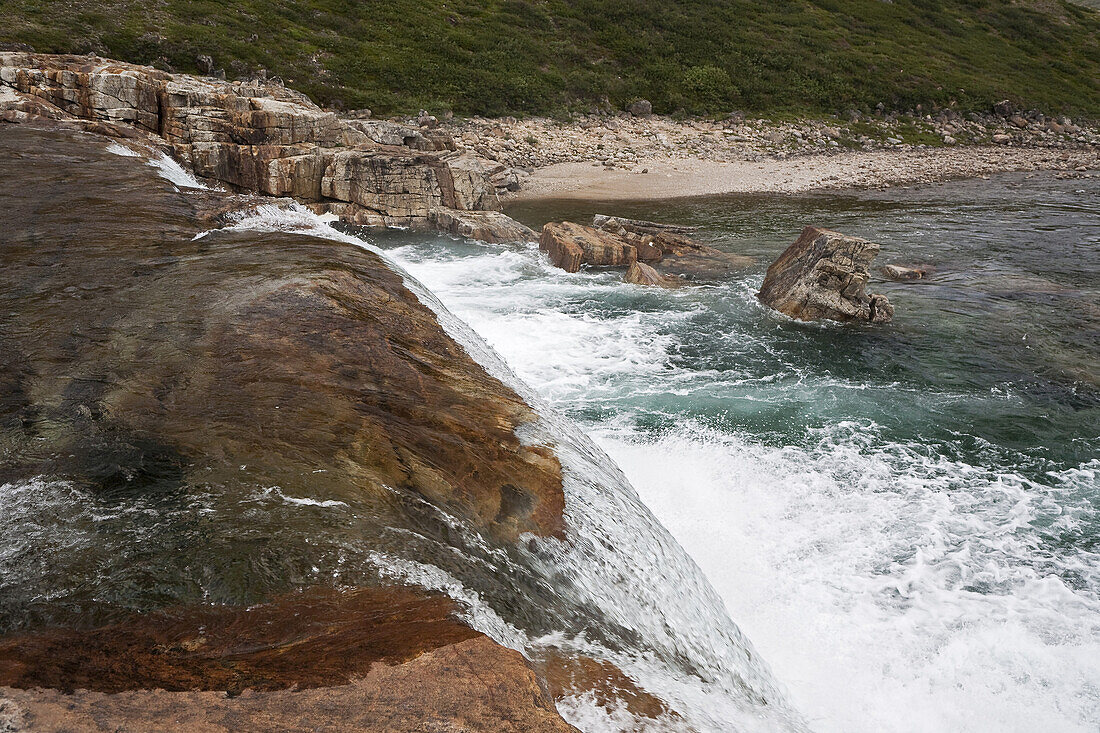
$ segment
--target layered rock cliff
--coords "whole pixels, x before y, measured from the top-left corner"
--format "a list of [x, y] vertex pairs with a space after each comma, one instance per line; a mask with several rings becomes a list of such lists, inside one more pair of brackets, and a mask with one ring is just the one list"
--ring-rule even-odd
[[534, 233], [501, 213], [495, 187], [477, 159], [456, 152], [445, 138], [390, 123], [343, 119], [318, 107], [303, 95], [272, 81], [234, 82], [168, 73], [151, 68], [91, 57], [5, 52], [0, 53], [0, 120], [16, 122], [40, 118], [88, 123], [101, 132], [138, 139], [169, 152], [202, 179], [237, 190], [297, 198], [319, 213], [330, 212], [353, 224], [442, 230], [492, 241], [535, 240]]

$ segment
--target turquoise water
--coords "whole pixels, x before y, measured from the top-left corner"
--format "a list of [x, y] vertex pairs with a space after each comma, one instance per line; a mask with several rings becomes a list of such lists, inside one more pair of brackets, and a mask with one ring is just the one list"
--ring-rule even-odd
[[[1096, 730], [1100, 720], [1100, 189], [1094, 180], [1019, 175], [886, 192], [797, 196], [726, 197], [653, 203], [555, 202], [516, 204], [509, 213], [536, 227], [549, 220], [587, 221], [596, 212], [698, 225], [701, 241], [757, 258], [757, 264], [729, 282], [668, 292], [622, 284], [620, 272], [587, 270], [572, 275], [552, 268], [534, 246], [502, 247], [396, 233], [373, 239], [493, 346], [542, 397], [580, 423], [617, 462], [652, 510], [701, 566], [729, 609], [815, 729], [885, 731]], [[931, 280], [910, 284], [874, 281], [871, 290], [888, 294], [897, 311], [893, 324], [878, 326], [799, 324], [770, 312], [754, 300], [765, 269], [806, 224], [823, 225], [882, 243], [879, 263], [931, 265]]]

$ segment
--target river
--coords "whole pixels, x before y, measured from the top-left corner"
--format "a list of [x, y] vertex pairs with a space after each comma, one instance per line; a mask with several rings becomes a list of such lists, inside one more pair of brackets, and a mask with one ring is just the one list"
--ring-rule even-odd
[[[624, 284], [618, 271], [562, 272], [533, 246], [502, 247], [401, 234], [371, 237], [489, 343], [549, 403], [577, 421], [619, 465], [650, 509], [692, 555], [815, 731], [1093, 731], [1100, 721], [1100, 190], [1093, 181], [1008, 173], [994, 178], [896, 190], [797, 196], [741, 196], [630, 203], [547, 201], [514, 204], [507, 213], [535, 227], [549, 220], [585, 221], [598, 212], [700, 226], [699, 239], [724, 250], [755, 256], [757, 264], [729, 282], [665, 292]], [[873, 239], [884, 246], [878, 262], [931, 265], [935, 274], [919, 283], [872, 282], [896, 307], [894, 323], [873, 327], [794, 323], [754, 300], [767, 265], [810, 223]]]

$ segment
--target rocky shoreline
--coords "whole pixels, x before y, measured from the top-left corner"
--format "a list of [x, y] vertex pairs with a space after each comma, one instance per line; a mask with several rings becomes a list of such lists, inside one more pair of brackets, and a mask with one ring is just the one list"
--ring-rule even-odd
[[883, 188], [989, 175], [997, 172], [1051, 170], [1067, 176], [1090, 176], [1100, 169], [1100, 127], [1063, 118], [1051, 119], [1035, 111], [1021, 113], [1008, 104], [987, 115], [960, 115], [948, 110], [925, 116], [890, 114], [786, 122], [747, 120], [739, 116], [724, 120], [677, 120], [645, 114], [589, 115], [565, 123], [544, 118], [448, 121], [440, 125], [460, 146], [497, 166], [490, 171], [503, 199], [576, 198], [641, 200], [730, 193], [788, 193], [847, 188]]
[[304, 95], [273, 81], [228, 81], [176, 74], [95, 57], [0, 52], [0, 122], [52, 121], [127, 140], [128, 144], [169, 154], [205, 182], [236, 191], [295, 198], [318, 213], [330, 213], [352, 224], [441, 230], [495, 242], [534, 238], [530, 230], [501, 213], [501, 202], [480, 161], [458, 149], [447, 136], [387, 122], [342, 118], [315, 105]]
[[292, 197], [313, 209], [356, 225], [441, 231], [490, 242], [536, 241], [536, 233], [502, 213], [502, 201], [533, 198], [652, 199], [731, 193], [788, 193], [847, 188], [883, 188], [981, 176], [1008, 171], [1056, 171], [1060, 176], [1093, 177], [1100, 168], [1100, 126], [1015, 107], [1006, 100], [982, 115], [951, 110], [859, 113], [796, 121], [748, 119], [738, 113], [721, 120], [676, 120], [649, 114], [644, 106], [617, 114], [582, 115], [571, 120], [456, 118], [440, 120], [424, 112], [413, 118], [372, 119], [368, 110], [341, 112], [323, 109], [275, 80], [232, 80], [176, 74], [95, 57], [0, 52], [0, 121], [43, 119], [78, 124], [171, 154], [203, 180], [237, 191]]

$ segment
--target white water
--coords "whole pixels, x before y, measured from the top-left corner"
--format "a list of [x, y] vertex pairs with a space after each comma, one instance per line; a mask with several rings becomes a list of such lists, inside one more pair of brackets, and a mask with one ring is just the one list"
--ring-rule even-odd
[[[536, 656], [543, 648], [563, 649], [610, 661], [647, 690], [657, 695], [683, 718], [659, 721], [667, 729], [682, 728], [685, 722], [697, 731], [777, 731], [802, 729], [796, 714], [791, 712], [765, 663], [729, 618], [721, 602], [697, 568], [663, 527], [657, 524], [618, 469], [578, 428], [546, 405], [490, 347], [413, 278], [406, 276], [406, 285], [439, 316], [440, 324], [486, 369], [521, 394], [540, 412], [541, 421], [524, 426], [523, 440], [552, 446], [562, 465], [566, 503], [567, 539], [527, 538], [523, 571], [543, 578], [565, 609], [599, 608], [598, 629], [585, 626], [580, 633], [553, 633], [534, 638], [508, 623], [475, 592], [441, 569], [376, 553], [370, 560], [381, 572], [445, 592], [464, 605], [471, 625], [503, 644]], [[262, 206], [238, 216], [227, 229], [241, 231], [291, 231], [353, 243], [379, 253], [375, 247], [337, 232], [303, 207]], [[631, 731], [647, 725], [624, 710], [606, 710], [584, 696], [565, 700], [561, 709], [566, 718], [590, 731]], [[512, 561], [503, 552], [482, 546], [498, 565], [495, 572], [507, 575]], [[639, 643], [620, 636], [611, 647], [588, 635], [618, 634], [617, 627], [641, 638]], [[449, 522], [467, 543], [485, 545], [456, 521]]]
[[[553, 405], [577, 410], [603, 405], [616, 414], [586, 422], [586, 427], [621, 468], [647, 505], [700, 565], [729, 610], [789, 692], [792, 703], [819, 731], [1095, 731], [1100, 729], [1100, 599], [1087, 589], [1100, 588], [1100, 555], [1082, 549], [1049, 557], [1050, 571], [1037, 570], [1044, 551], [1029, 524], [1040, 515], [1054, 515], [1053, 527], [1071, 531], [1096, 511], [1090, 503], [1098, 485], [1100, 459], [1052, 476], [1041, 485], [1018, 475], [929, 454], [922, 446], [889, 443], [874, 424], [841, 424], [817, 434], [803, 447], [774, 447], [748, 434], [722, 432], [683, 420], [674, 431], [653, 434], [633, 426], [631, 405], [646, 393], [706, 392], [699, 373], [685, 374], [671, 360], [676, 319], [685, 318], [692, 306], [659, 312], [622, 311], [598, 317], [577, 303], [601, 300], [624, 288], [613, 274], [566, 274], [549, 266], [533, 248], [490, 249], [458, 258], [438, 243], [388, 251], [501, 354], [511, 367]], [[574, 723], [591, 725], [592, 701], [574, 700], [571, 714]], [[1071, 589], [1057, 574], [1076, 573], [1086, 591]], [[653, 295], [674, 302], [683, 292]], [[767, 374], [743, 377], [767, 382]]]

